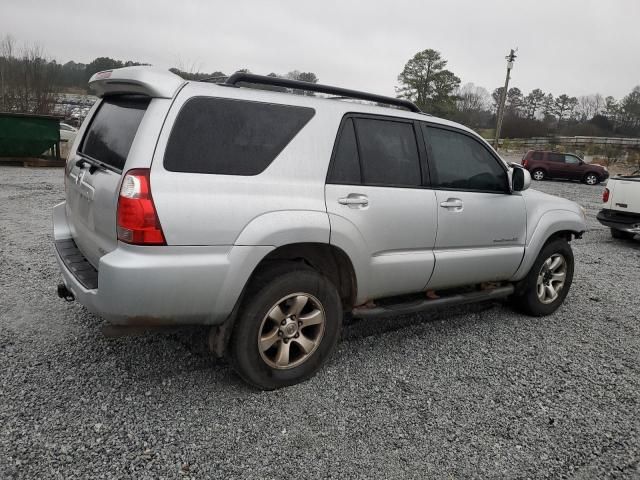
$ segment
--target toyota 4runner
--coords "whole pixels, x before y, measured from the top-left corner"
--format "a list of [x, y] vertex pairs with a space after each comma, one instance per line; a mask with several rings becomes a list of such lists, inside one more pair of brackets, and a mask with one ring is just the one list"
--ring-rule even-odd
[[[100, 98], [81, 127], [71, 149], [65, 169], [66, 201], [53, 208], [55, 251], [64, 281], [57, 287], [60, 297], [75, 299], [114, 325], [133, 326], [200, 324], [211, 325], [210, 346], [217, 355], [226, 354], [241, 377], [258, 388], [271, 389], [293, 384], [311, 376], [327, 360], [338, 340], [344, 312], [361, 318], [417, 312], [435, 307], [508, 297], [517, 308], [533, 316], [549, 315], [563, 303], [573, 279], [574, 263], [569, 241], [586, 231], [584, 212], [575, 202], [529, 190], [530, 174], [518, 165], [507, 165], [482, 138], [461, 125], [427, 115], [409, 101], [333, 87], [241, 73], [234, 74], [224, 83], [188, 82], [171, 73], [146, 67], [130, 67], [95, 74], [89, 82]], [[312, 96], [239, 87], [243, 84], [261, 84], [281, 89], [311, 90]]]

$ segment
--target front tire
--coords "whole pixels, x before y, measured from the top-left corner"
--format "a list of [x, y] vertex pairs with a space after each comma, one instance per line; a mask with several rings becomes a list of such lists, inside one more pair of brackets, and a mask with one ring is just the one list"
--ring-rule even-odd
[[525, 314], [533, 316], [543, 316], [550, 315], [558, 309], [568, 294], [573, 279], [574, 269], [574, 259], [572, 249], [566, 240], [558, 238], [549, 242], [543, 247], [532, 267], [520, 286], [518, 294], [513, 297], [514, 306]]
[[532, 178], [537, 181], [542, 181], [545, 177], [546, 176], [545, 172], [541, 169], [535, 169], [532, 173]]
[[342, 305], [336, 288], [328, 279], [314, 270], [289, 264], [285, 264], [261, 273], [251, 286], [245, 297], [246, 304], [240, 309], [230, 343], [230, 360], [237, 373], [247, 382], [260, 389], [271, 390], [299, 383], [314, 375], [326, 361], [336, 346], [342, 326]]

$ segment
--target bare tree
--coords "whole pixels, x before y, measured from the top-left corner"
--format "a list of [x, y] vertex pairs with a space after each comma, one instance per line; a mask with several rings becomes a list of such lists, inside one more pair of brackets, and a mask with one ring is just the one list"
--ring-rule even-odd
[[12, 60], [14, 57], [15, 41], [11, 35], [6, 35], [0, 42], [0, 110], [4, 111], [8, 110], [7, 105], [8, 101], [7, 97], [8, 77], [11, 66]]
[[50, 114], [53, 110], [55, 99], [54, 87], [55, 83], [56, 64], [48, 61], [42, 48], [38, 45], [24, 45], [18, 52], [15, 47], [15, 43], [12, 37], [6, 35], [0, 43], [0, 87], [3, 110], [29, 113]]
[[456, 104], [459, 111], [467, 113], [468, 112], [478, 112], [489, 108], [490, 96], [488, 92], [485, 88], [476, 86], [472, 83], [466, 83], [456, 92]]
[[578, 97], [578, 104], [576, 108], [576, 112], [578, 116], [581, 121], [587, 121], [593, 118], [597, 114], [601, 113], [604, 103], [603, 97], [599, 94], [590, 95]]

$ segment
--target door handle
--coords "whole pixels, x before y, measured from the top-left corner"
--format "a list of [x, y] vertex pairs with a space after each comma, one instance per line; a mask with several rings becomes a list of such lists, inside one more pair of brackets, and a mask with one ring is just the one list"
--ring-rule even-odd
[[455, 211], [462, 211], [463, 209], [463, 204], [462, 200], [455, 198], [450, 198], [445, 201], [440, 203], [440, 207]]
[[350, 194], [346, 197], [338, 198], [338, 204], [345, 205], [351, 208], [355, 208], [364, 207], [368, 206], [369, 202], [367, 197], [365, 195], [355, 194]]

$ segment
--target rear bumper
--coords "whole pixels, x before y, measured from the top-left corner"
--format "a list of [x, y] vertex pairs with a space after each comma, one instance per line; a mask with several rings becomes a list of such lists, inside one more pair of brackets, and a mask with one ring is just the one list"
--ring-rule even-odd
[[614, 229], [631, 233], [640, 234], [640, 214], [624, 212], [608, 209], [602, 209], [597, 215], [597, 220], [603, 225]]
[[[79, 302], [92, 312], [117, 325], [144, 325], [217, 324], [225, 320], [231, 313], [247, 280], [256, 265], [273, 247], [221, 246], [136, 246], [120, 243], [116, 249], [102, 256], [97, 269], [97, 288], [86, 288], [87, 282], [78, 275], [56, 249], [55, 253], [65, 284]], [[57, 242], [71, 238], [63, 203], [54, 207], [54, 237]]]

